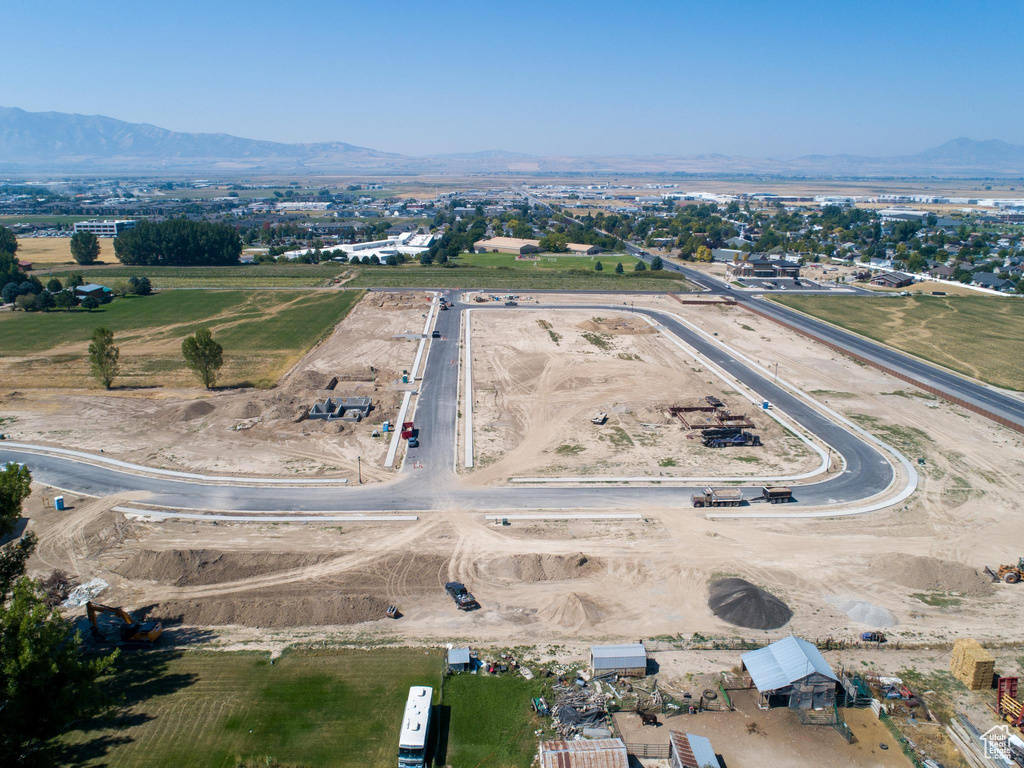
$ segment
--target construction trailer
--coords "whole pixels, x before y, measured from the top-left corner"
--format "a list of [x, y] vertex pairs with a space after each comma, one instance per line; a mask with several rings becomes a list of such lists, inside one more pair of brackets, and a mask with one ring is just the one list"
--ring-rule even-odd
[[743, 493], [741, 489], [737, 488], [715, 489], [709, 487], [705, 487], [702, 493], [691, 497], [691, 501], [694, 508], [713, 507], [731, 507], [740, 506], [743, 501]]
[[595, 676], [611, 673], [621, 676], [642, 677], [646, 676], [647, 668], [647, 653], [643, 643], [591, 646], [591, 668]]

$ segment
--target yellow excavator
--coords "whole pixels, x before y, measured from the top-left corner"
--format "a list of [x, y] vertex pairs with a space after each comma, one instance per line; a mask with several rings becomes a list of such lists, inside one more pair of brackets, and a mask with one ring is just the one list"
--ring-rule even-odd
[[152, 644], [157, 641], [163, 631], [162, 623], [154, 620], [143, 622], [138, 622], [124, 609], [117, 607], [112, 607], [89, 601], [86, 605], [88, 619], [91, 625], [92, 633], [97, 640], [106, 639], [97, 624], [97, 614], [102, 613], [111, 614], [121, 619], [123, 623], [120, 630], [120, 638], [124, 642]]

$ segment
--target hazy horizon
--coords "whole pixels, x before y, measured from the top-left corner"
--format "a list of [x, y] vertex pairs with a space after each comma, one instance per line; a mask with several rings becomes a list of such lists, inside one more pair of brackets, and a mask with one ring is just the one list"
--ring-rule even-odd
[[739, 1], [706, 5], [652, 2], [638, 7], [599, 1], [582, 7], [524, 2], [509, 10], [458, 2], [443, 6], [309, 3], [294, 7], [259, 2], [204, 4], [180, 1], [159, 17], [151, 4], [61, 5], [58, 15], [45, 3], [8, 8], [8, 57], [19, 69], [0, 92], [0, 103], [27, 110], [96, 114], [188, 132], [218, 133], [292, 143], [338, 141], [411, 156], [500, 150], [538, 155], [713, 154], [784, 158], [810, 154], [902, 155], [915, 153], [961, 136], [1024, 144], [1021, 65], [1014, 53], [1024, 7], [992, 3], [970, 8], [945, 2], [911, 7], [867, 1], [851, 7], [792, 2], [771, 6]]

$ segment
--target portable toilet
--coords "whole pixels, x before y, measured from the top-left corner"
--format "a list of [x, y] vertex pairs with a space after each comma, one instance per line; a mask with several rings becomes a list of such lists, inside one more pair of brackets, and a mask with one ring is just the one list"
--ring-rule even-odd
[[65, 505], [64, 497], [62, 495], [54, 497], [54, 506], [56, 511], [64, 511]]
[[384, 433], [388, 433], [390, 430], [390, 423], [389, 421], [385, 421], [382, 426], [382, 428]]
[[770, 402], [766, 400], [762, 402], [762, 406], [763, 410], [768, 410], [770, 407]]

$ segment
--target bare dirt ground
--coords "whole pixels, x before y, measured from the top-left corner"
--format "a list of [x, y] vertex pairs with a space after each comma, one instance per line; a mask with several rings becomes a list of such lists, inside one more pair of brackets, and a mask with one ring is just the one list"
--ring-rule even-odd
[[[737, 308], [682, 306], [666, 297], [640, 300], [681, 315], [764, 364], [779, 362], [779, 374], [923, 463], [918, 493], [898, 507], [859, 517], [837, 519], [714, 521], [691, 509], [642, 508], [643, 521], [514, 522], [508, 527], [486, 523], [480, 510], [449, 508], [409, 524], [281, 525], [132, 522], [109, 510], [123, 499], [69, 500], [73, 509], [56, 513], [38, 488], [28, 504], [29, 527], [40, 535], [40, 547], [30, 566], [36, 576], [61, 567], [83, 580], [99, 575], [111, 584], [102, 600], [167, 618], [171, 643], [180, 626], [212, 626], [223, 647], [279, 647], [298, 640], [360, 644], [468, 642], [504, 646], [550, 643], [579, 650], [588, 642], [660, 638], [660, 643], [675, 643], [695, 635], [769, 641], [793, 632], [811, 639], [850, 638], [877, 628], [875, 618], [891, 615], [888, 650], [848, 652], [844, 659], [928, 670], [948, 668], [949, 646], [958, 637], [975, 636], [996, 650], [1008, 670], [1019, 656], [1024, 587], [987, 583], [978, 573], [983, 566], [1015, 561], [1021, 550], [1024, 438], [920, 392], [873, 369], [855, 363]], [[794, 611], [791, 622], [769, 632], [739, 628], [714, 617], [707, 605], [709, 582], [725, 576], [739, 576], [776, 595]], [[480, 611], [460, 614], [442, 591], [445, 580], [464, 581], [483, 604]], [[387, 604], [397, 604], [405, 616], [396, 622], [382, 617]], [[594, 301], [592, 297], [564, 297], [562, 303]]]
[[[0, 429], [15, 440], [73, 447], [152, 467], [224, 474], [355, 476], [356, 456], [362, 456], [363, 482], [386, 479], [392, 472], [383, 469], [387, 440], [370, 436], [386, 420], [396, 418], [403, 394], [401, 370], [411, 368], [425, 313], [429, 310], [429, 299], [425, 293], [368, 293], [322, 344], [310, 351], [272, 390], [238, 389], [198, 395], [195, 390], [164, 388], [126, 390], [104, 393], [88, 390], [19, 389], [0, 393]], [[329, 396], [371, 396], [374, 407], [368, 419], [358, 423], [299, 420], [315, 402]], [[333, 391], [324, 390], [335, 377], [339, 380]]]
[[[821, 462], [816, 453], [674, 345], [641, 318], [613, 312], [605, 317], [591, 311], [559, 310], [515, 311], [487, 310], [472, 313], [473, 340], [475, 483], [497, 483], [516, 476], [612, 475], [617, 476], [739, 476], [794, 475], [814, 469]], [[668, 410], [671, 406], [700, 406], [707, 395], [722, 399], [734, 415], [750, 417], [763, 446], [714, 449], [701, 446], [699, 430], [687, 430]], [[596, 426], [590, 421], [597, 413], [608, 413], [607, 423]]]

